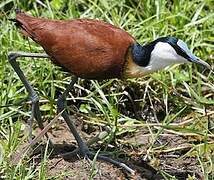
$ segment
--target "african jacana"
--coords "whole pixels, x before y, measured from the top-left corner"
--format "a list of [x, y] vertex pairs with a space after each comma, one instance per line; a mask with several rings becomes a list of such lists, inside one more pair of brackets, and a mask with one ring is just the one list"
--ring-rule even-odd
[[[192, 54], [185, 43], [181, 40], [174, 37], [165, 37], [159, 38], [154, 41], [144, 45], [139, 44], [132, 36], [123, 30], [117, 27], [102, 21], [89, 19], [57, 20], [51, 20], [40, 18], [35, 18], [17, 10], [16, 13], [16, 19], [13, 20], [19, 28], [21, 28], [23, 34], [41, 45], [47, 54], [30, 53], [20, 52], [13, 52], [9, 53], [9, 61], [25, 86], [32, 100], [32, 110], [31, 121], [34, 117], [38, 121], [40, 128], [43, 128], [39, 109], [38, 98], [36, 93], [28, 82], [16, 61], [16, 57], [26, 57], [49, 58], [53, 61], [53, 63], [61, 67], [75, 76], [63, 94], [57, 100], [58, 112], [61, 112], [64, 108], [66, 97], [76, 81], [77, 81], [77, 77], [88, 79], [103, 79], [120, 78], [118, 79], [139, 77], [158, 70], [170, 65], [191, 62], [197, 63], [210, 69], [209, 65]], [[65, 110], [62, 115], [79, 145], [79, 154], [82, 156], [92, 156], [92, 155], [87, 146], [78, 133], [75, 126]], [[100, 156], [98, 157], [101, 159], [107, 160], [117, 165], [122, 166], [120, 163], [106, 157]], [[132, 170], [128, 169], [130, 172], [134, 172]]]

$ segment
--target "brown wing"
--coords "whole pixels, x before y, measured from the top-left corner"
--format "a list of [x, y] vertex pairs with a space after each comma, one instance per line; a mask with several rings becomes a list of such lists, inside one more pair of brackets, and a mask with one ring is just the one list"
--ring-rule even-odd
[[32, 17], [22, 13], [18, 13], [16, 19], [22, 26], [20, 26], [24, 32], [26, 34], [43, 47], [47, 54], [51, 56], [53, 62], [63, 67], [72, 73], [80, 77], [90, 79], [98, 79], [121, 78], [123, 67], [125, 62], [127, 50], [135, 41], [133, 37], [126, 32], [110, 24], [98, 20], [78, 19], [68, 21], [50, 20]]

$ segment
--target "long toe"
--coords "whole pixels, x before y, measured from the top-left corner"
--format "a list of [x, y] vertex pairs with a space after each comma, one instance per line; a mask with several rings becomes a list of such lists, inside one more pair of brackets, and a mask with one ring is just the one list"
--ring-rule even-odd
[[92, 154], [89, 150], [87, 146], [85, 148], [81, 148], [80, 150], [80, 148], [76, 148], [74, 151], [65, 153], [58, 155], [66, 159], [70, 159], [78, 156], [84, 158], [90, 158], [91, 160]]
[[59, 154], [59, 157], [61, 157], [65, 159], [71, 159], [78, 156], [80, 152], [79, 153], [79, 148], [76, 148], [75, 150], [71, 152], [67, 152], [62, 154]]
[[[102, 155], [98, 155], [97, 158], [99, 160], [107, 162], [112, 164], [118, 167], [118, 168], [122, 168], [123, 169], [132, 175], [133, 175], [137, 172], [126, 165], [126, 164], [110, 158]], [[88, 158], [93, 159], [95, 155], [95, 153], [88, 151], [87, 153], [87, 157], [90, 157]]]

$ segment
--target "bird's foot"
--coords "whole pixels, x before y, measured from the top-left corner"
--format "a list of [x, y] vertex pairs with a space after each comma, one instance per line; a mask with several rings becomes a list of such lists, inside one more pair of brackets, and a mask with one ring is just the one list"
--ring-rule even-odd
[[[60, 154], [60, 157], [62, 157], [66, 159], [68, 159], [72, 158], [76, 156], [79, 156], [85, 158], [90, 158], [88, 159], [93, 160], [96, 154], [97, 153], [94, 153], [90, 151], [89, 151], [88, 147], [85, 148], [80, 150], [79, 148], [75, 149], [74, 151], [62, 154]], [[126, 171], [132, 175], [133, 175], [137, 172], [136, 171], [129, 167], [124, 163], [118, 161], [108, 157], [101, 155], [98, 154], [96, 158], [98, 160], [104, 161], [112, 164]]]
[[[100, 155], [98, 155], [97, 158], [99, 160], [107, 162], [112, 164], [118, 167], [119, 168], [121, 168], [126, 171], [132, 175], [133, 175], [137, 172], [131, 168], [124, 163], [121, 162], [113, 159], [106, 156]], [[95, 155], [95, 153], [89, 151], [88, 154], [87, 154], [90, 159], [93, 159]]]

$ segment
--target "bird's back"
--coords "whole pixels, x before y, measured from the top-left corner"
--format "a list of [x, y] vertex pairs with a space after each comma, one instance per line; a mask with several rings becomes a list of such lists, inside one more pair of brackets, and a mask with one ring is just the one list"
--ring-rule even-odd
[[127, 52], [129, 48], [135, 41], [133, 37], [123, 30], [117, 27], [99, 20], [81, 19], [76, 19], [67, 21], [57, 20], [51, 20], [40, 18], [31, 17], [21, 12], [18, 12], [16, 18], [18, 25], [22, 29], [23, 33], [31, 38], [43, 47], [54, 63], [64, 68], [68, 71], [80, 77], [90, 79], [101, 79], [120, 78], [122, 74], [126, 59]]

